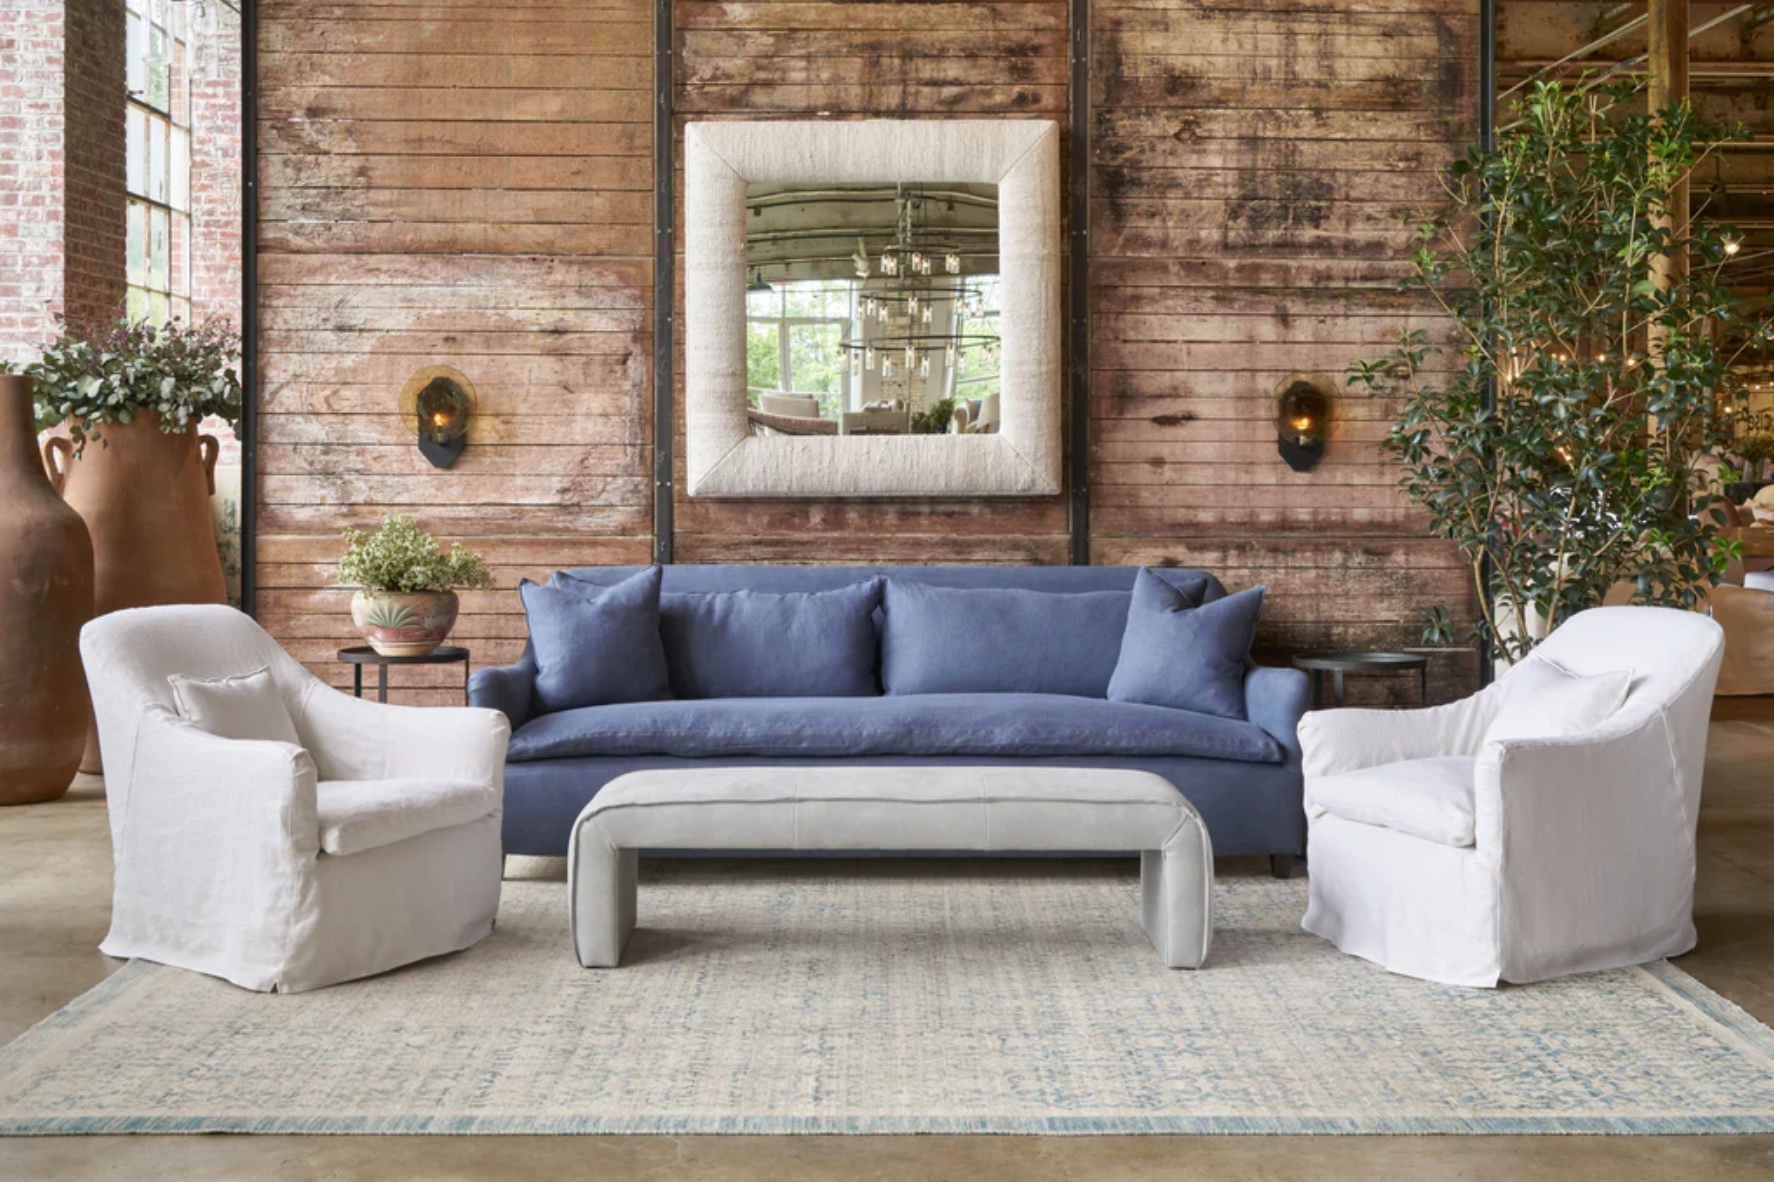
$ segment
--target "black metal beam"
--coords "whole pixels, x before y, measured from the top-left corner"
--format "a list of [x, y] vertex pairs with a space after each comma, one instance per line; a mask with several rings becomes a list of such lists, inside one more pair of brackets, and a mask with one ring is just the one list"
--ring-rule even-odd
[[1071, 562], [1077, 566], [1091, 563], [1089, 508], [1090, 440], [1089, 267], [1090, 63], [1090, 0], [1070, 0], [1070, 151], [1068, 172], [1069, 278], [1068, 309], [1068, 403], [1070, 411], [1070, 483]]
[[[1487, 150], [1494, 147], [1496, 132], [1496, 56], [1495, 52], [1496, 0], [1480, 0], [1480, 69], [1479, 104], [1480, 142]], [[1495, 673], [1491, 641], [1485, 637], [1479, 645], [1479, 677], [1481, 686], [1490, 684]], [[1493, 566], [1488, 549], [1480, 564], [1481, 593], [1488, 608], [1492, 600], [1491, 593]], [[1493, 375], [1486, 378], [1484, 388], [1484, 404], [1487, 411], [1495, 404], [1495, 379]]]
[[654, 404], [654, 556], [658, 563], [672, 563], [674, 547], [674, 480], [673, 476], [675, 301], [675, 155], [673, 107], [675, 14], [673, 0], [655, 0], [655, 150], [654, 157], [655, 221], [654, 354], [653, 358]]
[[243, 403], [238, 434], [241, 456], [239, 515], [242, 608], [250, 615], [256, 614], [256, 449], [259, 376], [257, 363], [258, 341], [257, 229], [258, 221], [257, 118], [257, 6], [249, 1], [240, 7], [241, 179], [241, 376]]

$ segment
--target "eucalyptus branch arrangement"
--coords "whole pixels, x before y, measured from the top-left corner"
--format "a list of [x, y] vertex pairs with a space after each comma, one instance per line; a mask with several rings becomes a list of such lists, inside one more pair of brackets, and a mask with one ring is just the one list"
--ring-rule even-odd
[[[1712, 148], [1734, 134], [1699, 121], [1684, 104], [1649, 115], [1632, 111], [1632, 88], [1537, 83], [1493, 149], [1472, 148], [1445, 173], [1446, 205], [1421, 228], [1405, 288], [1427, 294], [1459, 327], [1457, 359], [1417, 330], [1380, 360], [1354, 363], [1349, 383], [1393, 402], [1396, 416], [1383, 445], [1404, 471], [1400, 484], [1428, 513], [1432, 532], [1455, 543], [1469, 566], [1482, 613], [1473, 630], [1507, 660], [1521, 659], [1541, 635], [1576, 612], [1599, 604], [1612, 587], [1630, 582], [1635, 602], [1691, 609], [1721, 576], [1731, 550], [1716, 537], [1727, 521], [1710, 457], [1732, 454], [1732, 414], [1746, 395], [1732, 364], [1737, 352], [1767, 337], [1766, 319], [1746, 323], [1721, 278], [1738, 245], [1730, 230], [1698, 217], [1685, 227], [1674, 222], [1683, 185]], [[1430, 611], [1426, 642], [1447, 644], [1460, 639], [1444, 605]]]
[[483, 557], [457, 541], [447, 552], [436, 537], [420, 529], [412, 516], [387, 517], [380, 529], [370, 532], [346, 527], [342, 535], [348, 547], [337, 568], [336, 579], [341, 585], [358, 587], [369, 592], [443, 592], [459, 588], [483, 590], [493, 587], [493, 577]]
[[242, 391], [238, 375], [240, 337], [227, 318], [213, 318], [191, 323], [175, 320], [159, 326], [123, 317], [82, 329], [59, 319], [63, 333], [23, 373], [35, 379], [35, 411], [40, 431], [67, 421], [77, 455], [90, 440], [102, 442], [105, 425], [131, 423], [137, 414], [156, 413], [162, 432], [179, 433], [214, 414], [236, 427], [242, 411]]

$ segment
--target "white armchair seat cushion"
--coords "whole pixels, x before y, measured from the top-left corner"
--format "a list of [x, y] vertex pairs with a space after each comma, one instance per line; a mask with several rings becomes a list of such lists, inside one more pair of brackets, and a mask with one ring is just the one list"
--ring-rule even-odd
[[1313, 780], [1308, 808], [1353, 822], [1385, 828], [1448, 847], [1463, 848], [1475, 846], [1474, 782], [1476, 758], [1466, 756], [1447, 756], [1394, 762]]
[[367, 781], [320, 781], [315, 788], [321, 850], [330, 855], [345, 856], [392, 844], [433, 831], [468, 824], [500, 811], [501, 794], [493, 784], [409, 778]]

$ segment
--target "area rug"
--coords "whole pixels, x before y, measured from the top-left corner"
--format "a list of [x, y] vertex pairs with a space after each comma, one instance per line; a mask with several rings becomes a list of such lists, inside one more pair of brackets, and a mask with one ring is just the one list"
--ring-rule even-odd
[[1667, 963], [1497, 991], [1445, 988], [1390, 975], [1301, 932], [1305, 883], [1223, 877], [1213, 957], [1201, 972], [1165, 970], [1136, 924], [1137, 878], [1123, 863], [654, 862], [643, 870], [640, 925], [620, 970], [582, 971], [570, 953], [563, 882], [549, 877], [509, 882], [496, 935], [474, 949], [364, 982], [296, 996], [254, 995], [213, 980], [137, 961], [0, 1050], [0, 1132], [19, 1134], [155, 1132], [368, 1133], [1681, 1133], [1774, 1131], [1774, 1033]]

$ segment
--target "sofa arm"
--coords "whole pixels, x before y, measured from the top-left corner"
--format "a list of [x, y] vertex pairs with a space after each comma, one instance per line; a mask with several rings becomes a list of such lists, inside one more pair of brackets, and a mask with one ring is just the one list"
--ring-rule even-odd
[[184, 961], [253, 988], [269, 988], [285, 958], [291, 914], [303, 880], [319, 853], [315, 765], [306, 751], [289, 743], [225, 739], [203, 732], [159, 704], [145, 708], [137, 735], [132, 786], [120, 831], [111, 933], [102, 949], [112, 956], [155, 956], [169, 946], [180, 947]]
[[1473, 696], [1445, 705], [1423, 709], [1395, 710], [1346, 708], [1309, 712], [1301, 721], [1298, 729], [1306, 777], [1325, 776], [1396, 762], [1442, 756], [1476, 756], [1484, 734], [1500, 705], [1499, 685], [1495, 683]]
[[356, 698], [315, 681], [304, 700], [297, 730], [315, 758], [324, 780], [378, 780], [412, 778], [460, 781], [501, 787], [510, 726], [501, 712], [477, 707], [425, 707], [390, 705]]
[[484, 667], [473, 671], [469, 683], [469, 701], [474, 706], [497, 710], [503, 713], [514, 731], [532, 718], [533, 687], [537, 668], [532, 654], [528, 648], [517, 663], [503, 667]]
[[1246, 673], [1244, 689], [1247, 718], [1277, 740], [1288, 754], [1288, 762], [1298, 763], [1301, 755], [1298, 727], [1309, 706], [1310, 683], [1306, 674], [1293, 668], [1253, 666]]
[[1500, 926], [1505, 935], [1504, 977], [1523, 982], [1539, 979], [1586, 947], [1637, 943], [1647, 958], [1678, 954], [1692, 944], [1692, 897], [1696, 866], [1695, 838], [1698, 767], [1684, 767], [1678, 752], [1695, 749], [1694, 739], [1678, 735], [1671, 710], [1648, 708], [1625, 711], [1588, 732], [1554, 738], [1512, 740], [1485, 745], [1475, 775], [1476, 850], [1482, 862], [1507, 869], [1499, 877]]

